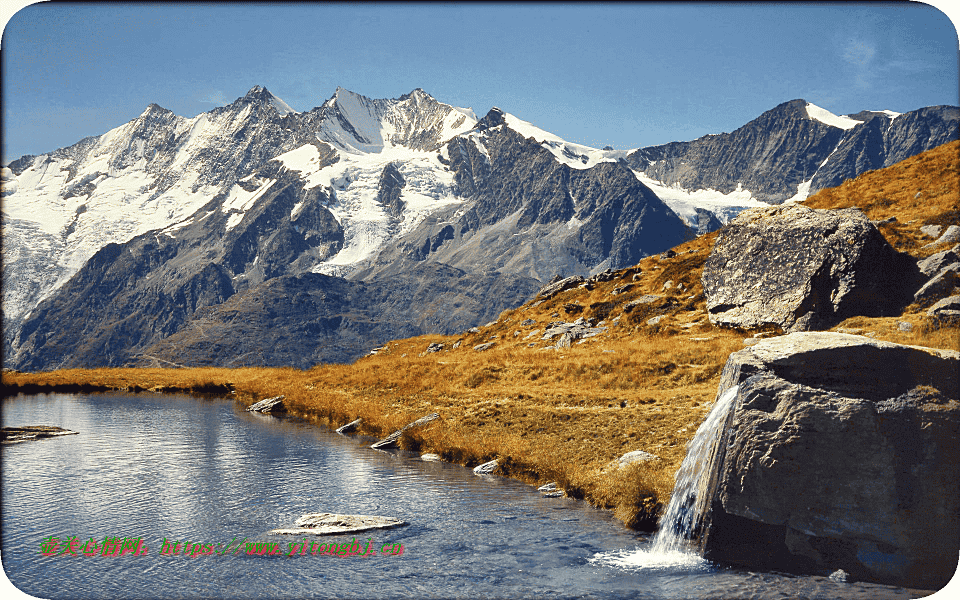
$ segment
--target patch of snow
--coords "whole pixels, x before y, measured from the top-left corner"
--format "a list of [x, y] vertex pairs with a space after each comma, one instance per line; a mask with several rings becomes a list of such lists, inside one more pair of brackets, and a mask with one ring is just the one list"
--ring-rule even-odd
[[454, 110], [464, 115], [474, 122], [474, 126], [478, 120], [475, 113], [472, 108], [466, 107], [468, 108], [458, 107], [453, 107]]
[[298, 113], [294, 110], [281, 99], [271, 93], [270, 94], [271, 98], [270, 100], [271, 104], [276, 111], [282, 116], [293, 113]]
[[588, 169], [602, 162], [614, 162], [629, 155], [630, 150], [602, 150], [579, 144], [569, 142], [551, 133], [545, 131], [511, 114], [505, 113], [504, 118], [506, 126], [527, 138], [533, 138], [549, 151], [562, 163], [577, 169]]
[[[445, 206], [462, 203], [463, 199], [455, 194], [456, 187], [453, 173], [440, 161], [438, 152], [417, 151], [401, 146], [388, 145], [375, 153], [344, 153], [337, 163], [318, 169], [319, 163], [313, 159], [317, 151], [303, 147], [276, 157], [288, 169], [299, 172], [307, 190], [321, 186], [335, 191], [335, 200], [327, 207], [345, 230], [344, 246], [338, 254], [314, 267], [313, 272], [343, 276], [354, 265], [371, 257], [396, 236], [410, 232], [430, 214]], [[383, 206], [377, 202], [380, 178], [385, 167], [393, 162], [398, 168], [405, 181], [400, 197], [405, 206], [399, 219], [392, 219]]]
[[828, 125], [846, 130], [852, 129], [863, 122], [851, 118], [847, 116], [838, 116], [826, 110], [811, 103], [807, 103], [806, 108], [808, 117]]
[[770, 205], [754, 198], [749, 190], [745, 190], [739, 183], [737, 189], [729, 193], [725, 193], [711, 189], [690, 191], [678, 186], [667, 186], [662, 183], [647, 176], [644, 172], [633, 170], [638, 180], [652, 190], [665, 204], [682, 218], [689, 225], [696, 227], [698, 222], [696, 208], [703, 208], [714, 213], [719, 221], [724, 224], [741, 212], [749, 208], [769, 206]]

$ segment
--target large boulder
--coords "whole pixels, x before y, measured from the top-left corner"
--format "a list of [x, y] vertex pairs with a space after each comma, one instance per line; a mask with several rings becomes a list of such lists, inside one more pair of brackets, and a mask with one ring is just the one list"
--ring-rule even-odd
[[943, 587], [955, 572], [960, 551], [960, 402], [958, 398], [959, 352], [900, 345], [839, 333], [795, 333], [762, 341], [731, 355], [723, 371], [719, 392], [739, 386], [720, 449], [725, 452], [713, 480], [711, 525], [704, 541], [705, 555], [712, 560], [826, 575], [840, 569], [859, 580], [930, 589]]
[[822, 210], [792, 204], [744, 211], [724, 229], [704, 267], [702, 279], [710, 321], [717, 325], [749, 329], [775, 325], [788, 332], [828, 328], [851, 315], [878, 316], [899, 314], [901, 308], [912, 300], [911, 294], [918, 286], [918, 270], [913, 259], [895, 251], [859, 209]]

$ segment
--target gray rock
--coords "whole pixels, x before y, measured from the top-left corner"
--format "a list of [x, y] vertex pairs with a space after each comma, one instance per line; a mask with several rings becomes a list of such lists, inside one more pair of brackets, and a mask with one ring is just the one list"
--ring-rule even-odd
[[499, 465], [497, 460], [493, 460], [486, 463], [481, 464], [473, 469], [473, 472], [478, 475], [487, 475], [493, 473]]
[[537, 488], [537, 491], [542, 492], [549, 492], [557, 490], [557, 482], [551, 482], [541, 486]]
[[773, 324], [790, 331], [826, 328], [854, 315], [877, 316], [896, 314], [911, 300], [907, 297], [918, 274], [912, 258], [897, 253], [859, 209], [819, 210], [795, 204], [744, 211], [723, 230], [704, 267], [702, 278], [710, 321], [716, 325], [749, 329]]
[[858, 580], [929, 589], [943, 587], [953, 575], [960, 546], [960, 455], [958, 385], [959, 352], [900, 345], [840, 333], [794, 333], [766, 340], [731, 355], [720, 378], [719, 395], [737, 385], [736, 398], [721, 440], [720, 466], [713, 479], [711, 523], [704, 543], [707, 559], [766, 568], [782, 568], [826, 575], [840, 568]]
[[943, 311], [960, 311], [960, 295], [953, 295], [938, 301], [927, 310], [927, 315], [933, 316]]
[[926, 225], [920, 227], [920, 231], [926, 235], [934, 238], [938, 237], [943, 229], [943, 227], [939, 225]]
[[564, 347], [568, 348], [573, 341], [589, 338], [600, 334], [606, 331], [607, 327], [590, 327], [590, 322], [581, 317], [572, 323], [562, 322], [553, 322], [548, 325], [541, 337], [542, 340], [549, 340], [560, 335], [561, 340], [557, 342], [556, 348]]
[[628, 302], [624, 304], [623, 308], [624, 312], [630, 312], [634, 308], [642, 304], [648, 303], [652, 303], [656, 301], [662, 297], [658, 295], [644, 295], [640, 297]]
[[664, 319], [666, 315], [659, 315], [649, 319], [646, 321], [646, 325], [651, 326], [657, 325], [658, 323]]
[[950, 225], [937, 240], [924, 246], [924, 248], [930, 247], [944, 243], [955, 243], [960, 241], [960, 226], [956, 225]]
[[932, 277], [946, 267], [955, 263], [960, 262], [960, 257], [957, 253], [958, 247], [942, 251], [932, 255], [918, 262], [918, 266], [922, 274], [928, 277]]
[[640, 450], [634, 450], [636, 451], [627, 452], [617, 460], [618, 466], [622, 468], [630, 464], [640, 463], [659, 459], [659, 456]]
[[427, 462], [442, 462], [442, 458], [440, 455], [433, 453], [428, 453], [421, 455], [420, 460]]
[[444, 347], [444, 343], [431, 343], [424, 352], [428, 353], [432, 353], [441, 351]]
[[286, 397], [283, 395], [274, 397], [262, 400], [250, 406], [246, 410], [249, 412], [272, 413], [273, 412], [286, 412], [286, 408], [283, 401]]
[[836, 582], [841, 583], [845, 583], [848, 578], [848, 574], [844, 571], [842, 569], [838, 569], [829, 575], [829, 579]]
[[914, 302], [925, 302], [933, 299], [942, 297], [952, 292], [954, 288], [960, 284], [960, 263], [954, 263], [944, 268], [934, 276], [917, 291], [914, 295]]
[[488, 343], [479, 344], [473, 347], [473, 351], [481, 352], [487, 350], [491, 348], [495, 345], [495, 342], [486, 342]]
[[902, 322], [898, 322], [898, 329], [899, 331], [908, 332], [912, 331], [914, 328], [912, 324], [908, 322], [906, 322], [900, 321]]
[[536, 321], [528, 318], [528, 319], [523, 320], [520, 324], [520, 326], [525, 327], [531, 326], [536, 324]]
[[402, 434], [409, 429], [427, 424], [439, 418], [439, 413], [431, 413], [411, 423], [392, 433], [385, 438], [371, 445], [370, 448], [379, 449], [395, 446]]
[[376, 529], [387, 529], [407, 525], [407, 522], [396, 518], [370, 515], [353, 515], [330, 513], [312, 513], [304, 515], [297, 519], [293, 528], [283, 528], [271, 530], [268, 534], [293, 535], [330, 535], [347, 534]]
[[695, 230], [698, 235], [703, 235], [719, 229], [724, 225], [720, 222], [715, 213], [706, 209], [698, 207], [696, 210], [696, 221]]
[[543, 300], [548, 299], [563, 291], [577, 287], [585, 281], [582, 276], [572, 276], [550, 284], [544, 287], [537, 293], [536, 297]]
[[712, 189], [727, 194], [741, 188], [750, 191], [754, 198], [773, 204], [780, 203], [796, 194], [798, 185], [809, 180], [811, 194], [821, 189], [837, 186], [863, 172], [888, 166], [923, 151], [957, 139], [957, 107], [928, 107], [900, 115], [895, 120], [882, 113], [866, 111], [854, 116], [862, 123], [847, 131], [811, 119], [806, 108], [807, 102], [799, 99], [783, 103], [732, 132], [706, 136], [687, 142], [676, 142], [641, 148], [629, 154], [626, 159], [631, 167], [668, 186], [676, 185], [685, 189]]
[[345, 434], [353, 431], [357, 428], [361, 421], [361, 419], [359, 418], [342, 426], [336, 429], [336, 433], [341, 434]]
[[0, 442], [7, 444], [41, 439], [66, 435], [75, 435], [79, 432], [72, 431], [55, 426], [46, 426], [41, 425], [37, 426], [3, 427], [0, 431]]

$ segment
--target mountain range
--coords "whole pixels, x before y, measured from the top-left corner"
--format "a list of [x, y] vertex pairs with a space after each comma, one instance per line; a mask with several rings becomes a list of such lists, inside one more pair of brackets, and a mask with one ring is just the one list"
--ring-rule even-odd
[[596, 149], [566, 141], [495, 107], [479, 120], [471, 109], [449, 106], [418, 89], [396, 99], [371, 99], [341, 88], [318, 108], [299, 113], [258, 85], [237, 101], [188, 120], [153, 104], [128, 124], [45, 155], [18, 158], [3, 169], [3, 294], [4, 366], [23, 370], [124, 365], [310, 365], [355, 359], [386, 340], [432, 332], [452, 333], [495, 319], [502, 310], [521, 304], [555, 276], [588, 275], [623, 267], [722, 225], [744, 208], [791, 201], [958, 138], [958, 107], [939, 106], [902, 114], [875, 110], [839, 117], [801, 99], [783, 103], [733, 132], [632, 150]]

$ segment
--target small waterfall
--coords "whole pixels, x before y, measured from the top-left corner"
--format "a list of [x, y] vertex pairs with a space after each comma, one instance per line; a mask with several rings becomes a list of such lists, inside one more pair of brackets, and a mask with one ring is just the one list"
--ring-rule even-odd
[[700, 555], [705, 531], [709, 525], [708, 515], [713, 493], [718, 480], [720, 464], [723, 458], [723, 434], [732, 413], [739, 386], [733, 386], [722, 393], [689, 444], [687, 454], [678, 472], [670, 502], [660, 522], [660, 527], [648, 549], [624, 550], [596, 554], [590, 561], [629, 568], [698, 570], [711, 569], [710, 563]]
[[702, 540], [712, 496], [716, 482], [716, 472], [720, 467], [723, 433], [740, 386], [733, 386], [725, 391], [719, 398], [689, 444], [687, 454], [677, 474], [670, 502], [660, 522], [660, 527], [654, 538], [651, 554], [669, 554], [694, 550], [699, 555], [703, 544], [691, 544], [690, 540], [696, 538]]

